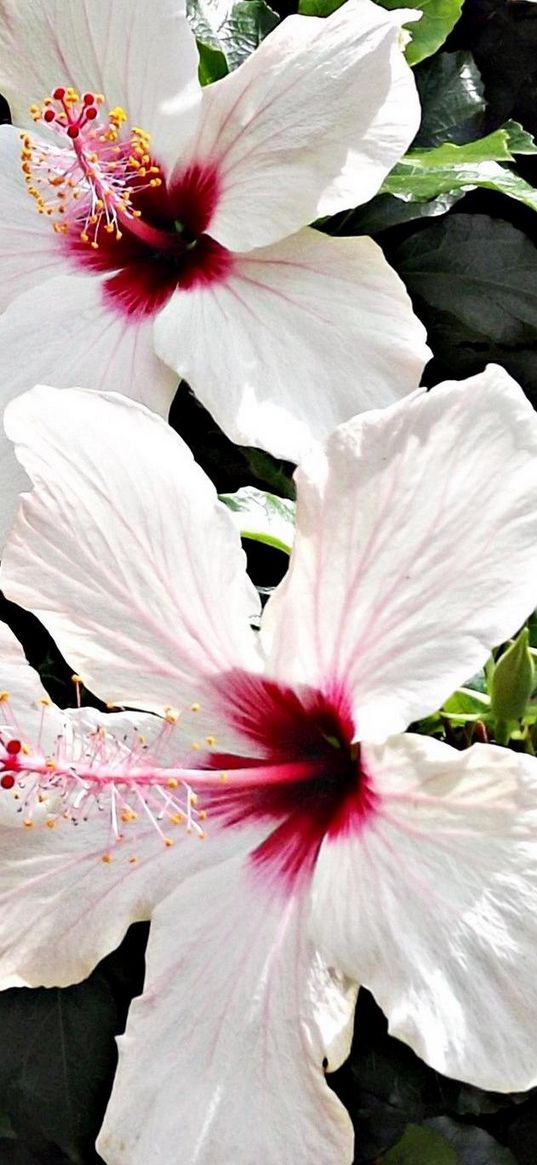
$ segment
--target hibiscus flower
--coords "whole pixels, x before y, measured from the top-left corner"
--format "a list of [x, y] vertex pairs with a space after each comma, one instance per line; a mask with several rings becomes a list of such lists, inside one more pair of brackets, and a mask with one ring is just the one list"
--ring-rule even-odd
[[[181, 794], [207, 815], [203, 844], [187, 833], [171, 848], [153, 831], [163, 853], [149, 861], [135, 820], [97, 842], [89, 820], [66, 830], [77, 855], [67, 858], [59, 829], [1, 830], [7, 873], [2, 898], [2, 975], [31, 984], [73, 981], [109, 949], [128, 919], [152, 913], [144, 994], [132, 1004], [99, 1151], [110, 1165], [145, 1165], [179, 1159], [206, 1165], [352, 1162], [352, 1124], [322, 1075], [346, 1058], [357, 984], [368, 986], [388, 1016], [391, 1030], [438, 1070], [489, 1089], [522, 1090], [537, 1080], [533, 956], [537, 934], [536, 761], [484, 743], [462, 752], [404, 728], [433, 709], [484, 662], [491, 646], [513, 635], [535, 604], [537, 552], [537, 423], [532, 408], [505, 371], [493, 367], [461, 384], [449, 383], [345, 423], [297, 471], [297, 531], [288, 574], [264, 610], [259, 634], [250, 627], [259, 610], [233, 522], [180, 438], [157, 417], [121, 396], [39, 387], [8, 406], [6, 425], [35, 489], [25, 497], [5, 553], [1, 581], [8, 596], [37, 613], [88, 687], [110, 702], [143, 707], [177, 721], [167, 759], [120, 773], [119, 792], [132, 810], [137, 788]], [[20, 763], [37, 799], [54, 793], [38, 747], [30, 741]], [[98, 785], [109, 809], [119, 771], [103, 764], [98, 777], [78, 768], [91, 805]], [[3, 735], [9, 799], [20, 777]], [[87, 936], [75, 919], [87, 908], [78, 881], [94, 904]], [[99, 909], [115, 919], [98, 931]], [[72, 779], [61, 764], [56, 784]]]
[[184, 376], [230, 438], [297, 461], [314, 435], [320, 438], [362, 408], [385, 405], [417, 386], [429, 350], [403, 285], [370, 238], [330, 238], [304, 224], [369, 200], [410, 143], [420, 120], [415, 81], [399, 47], [401, 13], [389, 13], [368, 0], [350, 0], [327, 20], [296, 15], [285, 20], [235, 72], [203, 90], [197, 79], [198, 55], [181, 0], [91, 0], [5, 0], [0, 7], [0, 88], [9, 99], [16, 126], [1, 126], [0, 258], [3, 274], [0, 331], [0, 379], [5, 399], [40, 381], [97, 388], [111, 385], [166, 416], [180, 376]]

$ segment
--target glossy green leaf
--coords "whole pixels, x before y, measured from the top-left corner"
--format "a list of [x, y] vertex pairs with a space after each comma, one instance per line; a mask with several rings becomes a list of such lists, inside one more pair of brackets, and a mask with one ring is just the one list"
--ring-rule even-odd
[[223, 54], [229, 69], [233, 70], [255, 50], [261, 41], [279, 22], [278, 14], [263, 0], [187, 0], [187, 14], [190, 25], [198, 41]]
[[233, 494], [221, 494], [221, 499], [232, 512], [236, 525], [242, 537], [261, 542], [290, 554], [294, 538], [295, 503], [289, 499], [283, 498], [254, 487], [243, 487]]
[[406, 56], [409, 64], [414, 65], [435, 53], [445, 41], [460, 17], [463, 0], [403, 0], [375, 0], [386, 9], [414, 8], [423, 13], [419, 22], [408, 25], [412, 38], [406, 49]]
[[339, 8], [341, 7], [345, 0], [299, 0], [298, 11], [300, 14], [320, 17], [326, 17], [330, 15]]
[[523, 203], [537, 211], [537, 190], [507, 166], [500, 164], [513, 161], [516, 152], [532, 153], [537, 151], [530, 134], [525, 133], [517, 123], [508, 123], [505, 127], [473, 142], [461, 146], [448, 142], [435, 148], [426, 150], [411, 150], [394, 168], [383, 184], [382, 191], [408, 202], [427, 202], [441, 196], [470, 191], [479, 187], [491, 189]]
[[451, 695], [444, 703], [442, 710], [449, 718], [453, 717], [457, 719], [473, 720], [483, 718], [490, 709], [490, 700], [487, 695], [465, 688], [461, 688]]
[[198, 77], [201, 85], [205, 86], [227, 75], [229, 71], [226, 58], [222, 51], [200, 41], [197, 44], [199, 55]]

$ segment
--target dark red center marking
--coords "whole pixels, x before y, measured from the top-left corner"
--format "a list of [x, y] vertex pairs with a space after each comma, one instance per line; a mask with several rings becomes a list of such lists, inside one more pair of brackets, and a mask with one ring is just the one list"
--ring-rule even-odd
[[[231, 253], [210, 237], [207, 231], [218, 200], [219, 187], [217, 174], [213, 167], [194, 165], [168, 183], [162, 174], [162, 185], [150, 189], [140, 179], [140, 191], [134, 178], [131, 183], [131, 207], [140, 213], [131, 231], [125, 222], [121, 221], [121, 237], [98, 230], [98, 247], [92, 248], [92, 226], [84, 227], [90, 243], [81, 241], [76, 222], [71, 219], [69, 232], [61, 237], [61, 243], [79, 268], [111, 273], [105, 284], [105, 297], [110, 307], [126, 316], [138, 319], [156, 314], [168, 301], [176, 290], [188, 291], [192, 288], [226, 280], [234, 266]], [[80, 209], [80, 229], [85, 223], [85, 213]]]
[[[334, 692], [328, 696], [313, 690], [297, 693], [281, 685], [242, 673], [233, 673], [222, 687], [230, 721], [239, 732], [265, 754], [266, 760], [221, 754], [211, 759], [211, 765], [229, 773], [229, 779], [211, 800], [210, 815], [217, 814], [228, 826], [274, 820], [276, 826], [251, 857], [256, 866], [290, 885], [301, 875], [311, 875], [323, 839], [359, 832], [376, 809], [378, 801], [370, 775], [364, 770], [359, 745], [353, 744], [354, 726], [347, 701], [342, 693]], [[304, 764], [304, 779], [286, 780], [286, 766], [297, 762]], [[251, 779], [239, 789], [233, 789], [233, 769], [240, 769], [243, 783], [245, 769], [251, 769]], [[271, 777], [263, 773], [266, 765], [271, 765]]]

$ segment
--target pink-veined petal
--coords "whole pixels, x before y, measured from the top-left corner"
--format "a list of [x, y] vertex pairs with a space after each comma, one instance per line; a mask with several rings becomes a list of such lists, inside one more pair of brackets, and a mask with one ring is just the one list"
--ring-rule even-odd
[[176, 174], [192, 163], [213, 163], [219, 175], [220, 195], [209, 233], [231, 250], [245, 250], [274, 242], [321, 216], [365, 202], [376, 193], [387, 173], [404, 153], [419, 126], [419, 104], [414, 79], [399, 47], [400, 29], [397, 19], [368, 0], [349, 0], [328, 19], [293, 15], [278, 26], [237, 70], [204, 90], [198, 133], [186, 158], [179, 157]]
[[198, 58], [194, 38], [187, 24], [185, 0], [155, 0], [150, 9], [143, 0], [42, 0], [2, 0], [0, 7], [0, 89], [10, 103], [13, 120], [18, 124], [33, 126], [28, 107], [32, 102], [39, 102], [57, 86], [72, 85], [80, 94], [89, 91], [104, 94], [107, 108], [123, 106], [131, 124], [138, 125], [152, 134], [152, 147], [164, 158], [175, 137], [174, 159], [181, 146], [181, 117], [163, 117], [162, 106], [173, 99], [177, 112], [184, 111], [184, 132], [190, 131], [190, 109], [200, 98], [197, 78]]
[[99, 275], [60, 275], [18, 296], [0, 318], [0, 382], [12, 398], [39, 383], [53, 382], [57, 387], [69, 387], [79, 384], [91, 389], [113, 389], [145, 404], [166, 417], [177, 387], [177, 377], [154, 353], [151, 318], [136, 321], [110, 310], [103, 297], [103, 285]]
[[258, 610], [258, 598], [246, 575], [239, 535], [212, 485], [180, 438], [159, 417], [117, 395], [39, 387], [8, 406], [5, 426], [35, 487], [25, 498], [6, 549], [2, 569], [4, 593], [36, 612], [87, 686], [109, 701], [157, 710], [201, 699], [204, 677], [240, 666], [256, 666], [257, 646], [248, 621]]
[[521, 390], [502, 369], [491, 365], [485, 372], [460, 383], [452, 382], [418, 393], [382, 412], [373, 412], [344, 425], [298, 471], [297, 533], [289, 574], [267, 606], [263, 635], [271, 657], [269, 671], [288, 682], [305, 682], [326, 691], [340, 685], [351, 702], [359, 737], [378, 740], [437, 708], [449, 694], [482, 666], [492, 646], [512, 636], [537, 603], [537, 419]]
[[[2, 869], [0, 892], [0, 986], [69, 984], [85, 977], [99, 960], [119, 943], [131, 921], [149, 918], [153, 905], [176, 887], [180, 879], [234, 853], [246, 851], [260, 831], [219, 831], [214, 822], [208, 823], [206, 841], [163, 818], [163, 826], [173, 840], [173, 846], [167, 846], [140, 804], [139, 821], [122, 826], [125, 835], [120, 842], [112, 838], [110, 809], [101, 798], [101, 812], [94, 805], [77, 825], [63, 818], [51, 796], [38, 805], [31, 828], [22, 824], [28, 813], [18, 783], [12, 788], [0, 787], [0, 858]], [[0, 623], [0, 682], [3, 692], [0, 708], [1, 735], [19, 739], [26, 749], [54, 756], [59, 741], [62, 754], [76, 761], [93, 752], [96, 729], [107, 742], [106, 749], [114, 763], [118, 748], [140, 747], [141, 733], [144, 746], [136, 761], [150, 756], [164, 766], [175, 765], [182, 752], [188, 753], [188, 736], [180, 726], [173, 727], [150, 715], [132, 713], [102, 714], [93, 709], [60, 710], [51, 703], [36, 672], [28, 665], [19, 643], [6, 625]]]
[[343, 1165], [352, 1161], [352, 1126], [342, 1105], [323, 1080], [322, 1062], [327, 1053], [320, 1029], [329, 1017], [333, 1032], [349, 1027], [356, 994], [328, 971], [306, 937], [307, 904], [302, 893], [284, 902], [271, 896], [270, 888], [258, 883], [243, 860], [233, 860], [188, 881], [155, 911], [147, 954], [147, 971], [144, 994], [132, 1004], [125, 1036], [119, 1040], [120, 1058], [117, 1079], [97, 1147], [108, 1165], [155, 1165], [172, 1157], [201, 1165], [221, 1162], [308, 1165]]
[[233, 272], [224, 282], [177, 292], [155, 320], [155, 342], [160, 356], [190, 382], [193, 389], [233, 441], [265, 448], [273, 454], [298, 462], [315, 439], [327, 437], [337, 425], [362, 409], [389, 403], [417, 386], [428, 353], [423, 326], [414, 315], [404, 286], [372, 239], [360, 238], [332, 239], [308, 228], [278, 244], [234, 258]]
[[[0, 621], [0, 687], [2, 694], [0, 705], [0, 724], [7, 728], [13, 725], [13, 736], [17, 736], [20, 730], [22, 743], [27, 739], [34, 741], [39, 734], [46, 734], [48, 744], [51, 738], [56, 734], [63, 719], [63, 713], [52, 704], [37, 672], [29, 665], [19, 642], [9, 627]], [[2, 818], [2, 800], [0, 796], [0, 822]], [[17, 712], [24, 714], [20, 725]], [[46, 705], [46, 718], [43, 710]]]
[[0, 287], [0, 310], [4, 309], [18, 294], [55, 275], [62, 274], [67, 270], [68, 265], [48, 217], [37, 213], [36, 206], [25, 185], [21, 168], [21, 144], [19, 132], [12, 126], [3, 124], [0, 128], [0, 153], [2, 173], [2, 181], [0, 185], [0, 261], [2, 276]]
[[479, 744], [462, 753], [434, 739], [409, 734], [391, 738], [385, 746], [363, 747], [363, 762], [379, 799], [375, 811], [359, 834], [324, 840], [314, 876], [314, 934], [326, 959], [372, 991], [388, 1017], [391, 1031], [440, 1072], [491, 1090], [520, 1091], [537, 1083], [537, 1066], [534, 1035], [537, 1018], [535, 979], [537, 864], [537, 760], [499, 747]]

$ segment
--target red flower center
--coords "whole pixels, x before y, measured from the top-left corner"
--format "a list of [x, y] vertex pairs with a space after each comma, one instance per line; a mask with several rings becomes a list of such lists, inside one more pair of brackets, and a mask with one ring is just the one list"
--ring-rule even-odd
[[[364, 768], [359, 745], [353, 743], [354, 725], [344, 693], [334, 692], [327, 696], [313, 689], [299, 693], [278, 684], [241, 673], [226, 678], [224, 690], [229, 719], [233, 727], [257, 746], [255, 758], [220, 754], [211, 758], [210, 765], [229, 772], [229, 779], [210, 803], [210, 817], [216, 815], [228, 825], [275, 820], [275, 828], [253, 853], [252, 859], [256, 866], [289, 885], [302, 875], [311, 875], [323, 839], [359, 831], [375, 811], [378, 801], [370, 776]], [[241, 788], [233, 788], [233, 769], [241, 769]], [[251, 768], [251, 779], [244, 775]], [[300, 764], [300, 777], [295, 775]]]
[[219, 198], [218, 172], [212, 166], [191, 165], [168, 182], [151, 152], [149, 134], [137, 127], [126, 130], [127, 114], [118, 106], [103, 117], [101, 94], [86, 93], [81, 96], [71, 88], [57, 87], [41, 106], [31, 106], [32, 117], [55, 133], [60, 146], [22, 135], [22, 167], [29, 192], [35, 199], [39, 213], [49, 216], [67, 254], [79, 268], [112, 273], [103, 289], [110, 308], [135, 319], [159, 312], [175, 291], [226, 279], [232, 268], [232, 255], [206, 233]]

